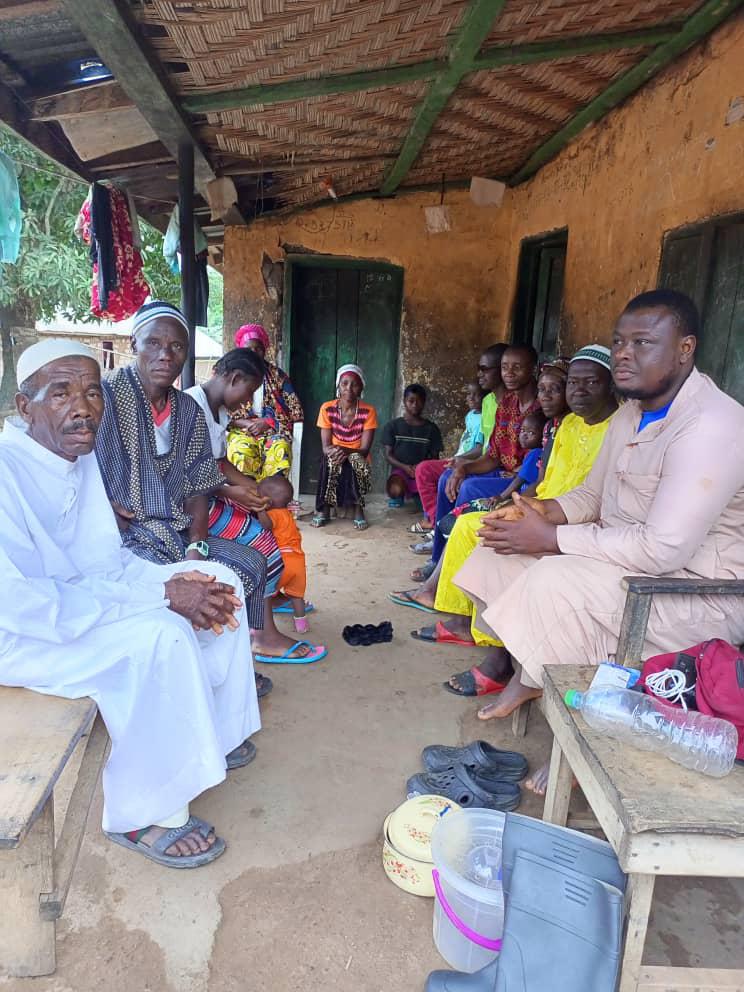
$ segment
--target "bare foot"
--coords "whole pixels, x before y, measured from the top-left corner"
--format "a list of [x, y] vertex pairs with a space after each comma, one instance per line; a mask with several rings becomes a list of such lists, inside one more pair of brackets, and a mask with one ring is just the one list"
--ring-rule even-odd
[[543, 797], [546, 793], [548, 781], [550, 764], [547, 762], [530, 775], [524, 782], [524, 787], [535, 794]]
[[[254, 653], [258, 653], [278, 657], [282, 655], [296, 644], [296, 639], [285, 635], [279, 632], [275, 624], [272, 609], [272, 598], [264, 600], [264, 629], [259, 631], [255, 629], [251, 631], [251, 642]], [[297, 649], [295, 653], [295, 657], [304, 657], [311, 649], [305, 646]]]
[[[214, 831], [210, 831], [207, 838], [204, 838], [199, 830], [196, 828], [165, 850], [165, 854], [169, 856], [188, 856], [208, 851], [214, 845], [216, 838]], [[152, 825], [138, 840], [136, 837], [138, 830], [127, 834], [129, 839], [146, 847], [150, 847], [171, 828]]]
[[429, 592], [422, 585], [422, 587], [404, 591], [394, 591], [392, 595], [402, 598], [409, 597], [416, 602], [433, 609], [435, 596]]
[[538, 698], [542, 695], [542, 689], [526, 686], [521, 683], [516, 673], [511, 679], [507, 687], [496, 702], [489, 704], [478, 711], [478, 718], [482, 720], [507, 717], [522, 704], [530, 700]]

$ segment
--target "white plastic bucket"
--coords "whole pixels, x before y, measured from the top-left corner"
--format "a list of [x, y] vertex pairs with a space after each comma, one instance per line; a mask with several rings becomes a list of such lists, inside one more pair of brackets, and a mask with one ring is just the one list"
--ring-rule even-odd
[[498, 955], [504, 922], [504, 906], [501, 879], [502, 845], [505, 816], [502, 812], [471, 808], [440, 820], [432, 831], [432, 855], [435, 866], [433, 874], [436, 893], [433, 923], [434, 942], [440, 954], [450, 966], [459, 971], [473, 973], [489, 963]]

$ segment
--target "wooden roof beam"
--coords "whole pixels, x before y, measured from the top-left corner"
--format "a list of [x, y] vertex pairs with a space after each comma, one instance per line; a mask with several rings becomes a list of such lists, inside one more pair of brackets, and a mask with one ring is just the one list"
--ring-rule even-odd
[[192, 95], [184, 98], [183, 105], [188, 112], [202, 114], [239, 108], [259, 104], [266, 106], [278, 103], [303, 100], [314, 97], [361, 91], [406, 84], [422, 80], [432, 79], [446, 67], [446, 63], [439, 61], [427, 61], [408, 65], [396, 65], [381, 69], [286, 81], [277, 83], [259, 84], [241, 88]]
[[435, 78], [417, 111], [396, 161], [388, 172], [381, 186], [380, 193], [385, 196], [393, 194], [403, 180], [416, 160], [439, 116], [461, 82], [464, 76], [470, 73], [472, 64], [505, 4], [506, 0], [471, 0], [451, 44], [447, 66], [442, 73]]
[[121, 0], [63, 0], [64, 7], [107, 67], [171, 154], [178, 158], [179, 147], [191, 145], [194, 149], [194, 172], [196, 188], [201, 189], [216, 176], [207, 156], [184, 113], [171, 93], [167, 79], [157, 63], [144, 49], [139, 38], [136, 25], [126, 3]]
[[61, 131], [57, 130], [57, 126], [34, 121], [30, 119], [25, 105], [12, 88], [0, 79], [0, 122], [34, 147], [47, 158], [61, 165], [82, 178], [89, 179], [89, 173], [76, 154], [68, 141]]
[[639, 63], [612, 83], [603, 92], [580, 111], [562, 128], [532, 154], [526, 163], [508, 180], [511, 185], [516, 185], [531, 177], [548, 161], [554, 157], [587, 126], [601, 118], [638, 90], [650, 79], [675, 59], [721, 24], [726, 18], [744, 5], [744, 0], [709, 0], [689, 18], [673, 38], [660, 45]]
[[471, 71], [490, 70], [513, 65], [526, 65], [566, 58], [605, 53], [630, 49], [656, 46], [672, 39], [678, 32], [679, 28], [659, 27], [639, 31], [600, 35], [589, 35], [506, 47], [502, 46], [485, 49], [472, 62]]
[[18, 20], [38, 16], [42, 16], [54, 13], [59, 10], [59, 4], [58, 0], [26, 0], [26, 2], [10, 2], [0, 4], [0, 21]]
[[[267, 106], [322, 96], [364, 91], [434, 79], [449, 68], [445, 60], [431, 60], [407, 65], [397, 65], [380, 69], [255, 85], [227, 90], [217, 90], [185, 97], [181, 103], [186, 111], [197, 114], [204, 114], [242, 108], [253, 105]], [[580, 55], [656, 45], [670, 39], [677, 31], [665, 27], [627, 33], [562, 39], [557, 41], [487, 49], [473, 59], [468, 71], [478, 71], [518, 64], [527, 64]]]
[[83, 86], [76, 90], [68, 91], [62, 94], [39, 97], [32, 102], [30, 108], [31, 118], [35, 120], [64, 120], [115, 110], [132, 108], [134, 104], [117, 82], [109, 81], [104, 84], [93, 86]]

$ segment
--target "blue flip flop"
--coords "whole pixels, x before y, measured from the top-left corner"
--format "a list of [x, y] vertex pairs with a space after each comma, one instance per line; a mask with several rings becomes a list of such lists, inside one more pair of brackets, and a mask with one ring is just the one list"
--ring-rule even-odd
[[410, 594], [406, 592], [401, 595], [397, 595], [394, 593], [389, 593], [389, 598], [394, 604], [415, 609], [431, 614], [437, 614], [439, 611], [421, 604], [414, 600]]
[[[293, 612], [293, 608], [291, 604], [285, 604], [272, 609], [273, 614], [287, 614], [291, 615]], [[305, 615], [315, 612], [315, 608], [313, 604], [309, 602], [305, 602]]]
[[[315, 645], [305, 640], [301, 640], [296, 642], [291, 646], [280, 656], [272, 656], [260, 654], [254, 654], [254, 660], [266, 664], [289, 664], [300, 665], [313, 663], [321, 660], [326, 657], [328, 653], [328, 649], [322, 645]], [[311, 649], [305, 656], [292, 657], [293, 653], [302, 646], [306, 646]]]

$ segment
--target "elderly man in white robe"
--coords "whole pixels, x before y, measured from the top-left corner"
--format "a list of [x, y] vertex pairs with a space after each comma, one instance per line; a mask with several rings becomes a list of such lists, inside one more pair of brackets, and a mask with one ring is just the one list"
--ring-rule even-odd
[[0, 683], [69, 698], [89, 696], [96, 701], [113, 743], [103, 776], [104, 798], [103, 828], [112, 840], [159, 863], [177, 868], [196, 867], [218, 858], [226, 847], [210, 824], [189, 813], [188, 802], [223, 780], [227, 769], [247, 764], [256, 754], [249, 737], [261, 727], [241, 584], [230, 570], [216, 563], [153, 565], [125, 549], [92, 451], [104, 404], [98, 363], [90, 350], [73, 342], [53, 339], [29, 347], [17, 361], [17, 417], [7, 421], [0, 439], [0, 567], [4, 579], [0, 624]]

